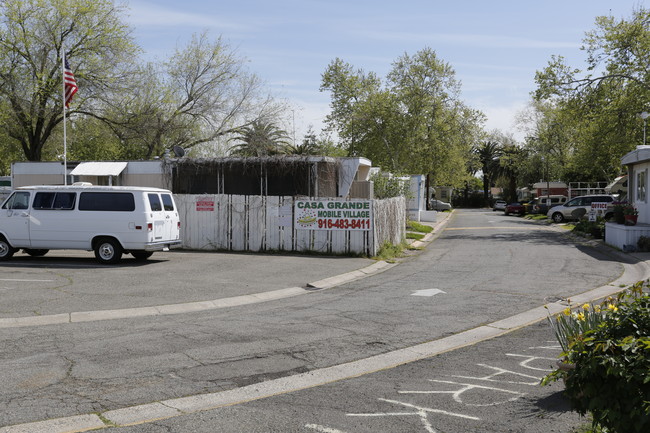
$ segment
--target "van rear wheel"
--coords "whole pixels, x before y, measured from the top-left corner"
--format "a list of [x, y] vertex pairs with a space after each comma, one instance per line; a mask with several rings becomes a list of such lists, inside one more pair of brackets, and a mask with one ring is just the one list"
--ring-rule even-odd
[[9, 260], [14, 254], [16, 250], [8, 243], [4, 237], [0, 236], [0, 261]]
[[24, 252], [29, 255], [33, 257], [38, 257], [46, 255], [49, 251], [48, 249], [25, 249]]
[[123, 251], [121, 245], [115, 239], [107, 238], [103, 238], [96, 242], [94, 250], [96, 259], [101, 263], [106, 264], [114, 264], [120, 261]]
[[135, 259], [139, 261], [143, 261], [147, 259], [153, 255], [153, 252], [147, 251], [131, 251], [131, 253]]

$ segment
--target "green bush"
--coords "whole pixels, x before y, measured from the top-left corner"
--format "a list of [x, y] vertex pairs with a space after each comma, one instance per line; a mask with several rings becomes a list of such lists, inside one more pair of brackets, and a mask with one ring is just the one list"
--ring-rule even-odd
[[603, 238], [604, 229], [605, 225], [605, 221], [599, 217], [596, 222], [589, 221], [586, 219], [582, 219], [575, 224], [575, 226], [572, 230], [572, 232], [587, 234], [599, 239]]
[[640, 282], [619, 295], [617, 301], [606, 301], [602, 309], [605, 313], [602, 320], [593, 329], [587, 330], [569, 341], [568, 348], [562, 355], [565, 361], [576, 367], [566, 370], [557, 369], [544, 379], [544, 384], [560, 378], [565, 379], [566, 393], [574, 410], [583, 415], [590, 412], [594, 426], [605, 427], [608, 431], [618, 433], [646, 433], [650, 431], [650, 296], [642, 289], [649, 287]]
[[380, 199], [402, 196], [409, 198], [412, 196], [410, 189], [410, 182], [398, 177], [380, 174], [379, 172], [370, 176], [370, 180], [374, 183], [373, 189], [375, 198]]
[[641, 235], [637, 243], [638, 250], [641, 252], [650, 252], [650, 237], [642, 236]]

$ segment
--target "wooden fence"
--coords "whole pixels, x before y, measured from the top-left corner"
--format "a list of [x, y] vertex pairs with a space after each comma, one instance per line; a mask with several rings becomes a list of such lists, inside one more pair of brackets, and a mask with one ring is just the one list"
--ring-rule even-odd
[[199, 250], [260, 251], [316, 252], [328, 254], [358, 254], [374, 256], [385, 241], [396, 245], [405, 238], [406, 207], [405, 200], [401, 197], [382, 200], [372, 200], [373, 218], [372, 229], [367, 231], [339, 230], [315, 230], [295, 229], [294, 224], [294, 197], [223, 195], [174, 195], [178, 207], [182, 225], [181, 233], [183, 248]]

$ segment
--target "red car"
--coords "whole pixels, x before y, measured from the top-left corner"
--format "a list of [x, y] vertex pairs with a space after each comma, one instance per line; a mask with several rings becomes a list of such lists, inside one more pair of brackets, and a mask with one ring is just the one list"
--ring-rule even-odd
[[513, 214], [524, 215], [525, 213], [525, 208], [523, 204], [518, 202], [517, 202], [506, 205], [504, 210], [504, 214], [506, 215]]

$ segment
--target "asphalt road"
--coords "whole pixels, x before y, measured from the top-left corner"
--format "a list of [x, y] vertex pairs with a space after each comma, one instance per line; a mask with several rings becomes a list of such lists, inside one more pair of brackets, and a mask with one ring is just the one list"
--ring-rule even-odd
[[539, 381], [552, 367], [556, 355], [560, 352], [546, 323], [542, 322], [507, 335], [421, 361], [343, 381], [246, 403], [130, 427], [111, 429], [117, 433], [204, 433], [227, 432], [266, 433], [370, 433], [382, 432], [409, 433], [569, 433], [575, 427], [585, 423], [585, 419], [571, 410], [561, 393], [564, 386], [558, 382], [542, 388]]
[[[609, 283], [620, 275], [624, 267], [607, 249], [578, 244], [554, 228], [488, 211], [456, 211], [443, 232], [424, 251], [377, 275], [327, 290], [316, 290], [293, 298], [187, 314], [0, 329], [0, 377], [5, 385], [0, 391], [0, 426], [107, 411], [169, 399], [228, 390], [350, 362], [428, 342], [507, 317]], [[240, 263], [251, 256], [208, 253], [177, 253], [141, 266], [127, 264], [114, 269], [96, 268], [79, 269], [79, 259], [53, 260], [53, 267], [36, 261], [15, 261], [1, 267], [3, 279], [21, 279], [21, 286], [6, 291], [11, 302], [1, 304], [3, 317], [132, 307], [234, 296], [238, 288], [253, 293], [276, 288], [305, 284], [314, 272], [321, 277], [339, 267], [343, 270], [370, 263], [365, 259], [339, 259], [283, 257], [285, 268], [278, 266], [268, 275]], [[169, 420], [170, 425], [148, 424], [132, 427], [127, 431], [318, 431], [366, 431], [367, 419], [346, 424], [339, 419], [351, 420], [346, 413], [366, 413], [397, 410], [398, 392], [455, 374], [450, 367], [464, 365], [463, 376], [478, 375], [488, 354], [494, 366], [511, 366], [514, 358], [484, 344], [381, 373], [391, 375], [393, 394], [368, 375], [359, 379], [360, 387], [345, 381], [303, 392], [310, 395], [303, 400], [298, 392], [279, 397], [277, 409], [257, 409], [274, 403], [275, 398], [249, 403], [253, 408], [249, 415], [245, 405]], [[449, 412], [467, 413], [487, 424], [505, 421], [485, 409], [469, 409], [449, 406]], [[419, 431], [391, 427], [399, 417], [386, 417], [386, 426], [371, 431]], [[49, 289], [36, 280], [47, 274], [61, 279]], [[528, 348], [539, 345], [526, 343], [517, 347], [517, 354], [541, 353]], [[550, 396], [527, 391], [518, 403]], [[440, 375], [408, 374], [411, 370], [436, 370], [440, 366]], [[531, 430], [461, 430], [451, 425], [439, 431], [535, 431]], [[310, 415], [302, 418], [295, 414], [304, 401]], [[506, 348], [513, 347], [507, 336], [494, 339]], [[270, 414], [270, 419], [255, 415], [258, 410]], [[264, 270], [264, 256], [254, 256]], [[409, 422], [425, 426], [412, 415]]]

